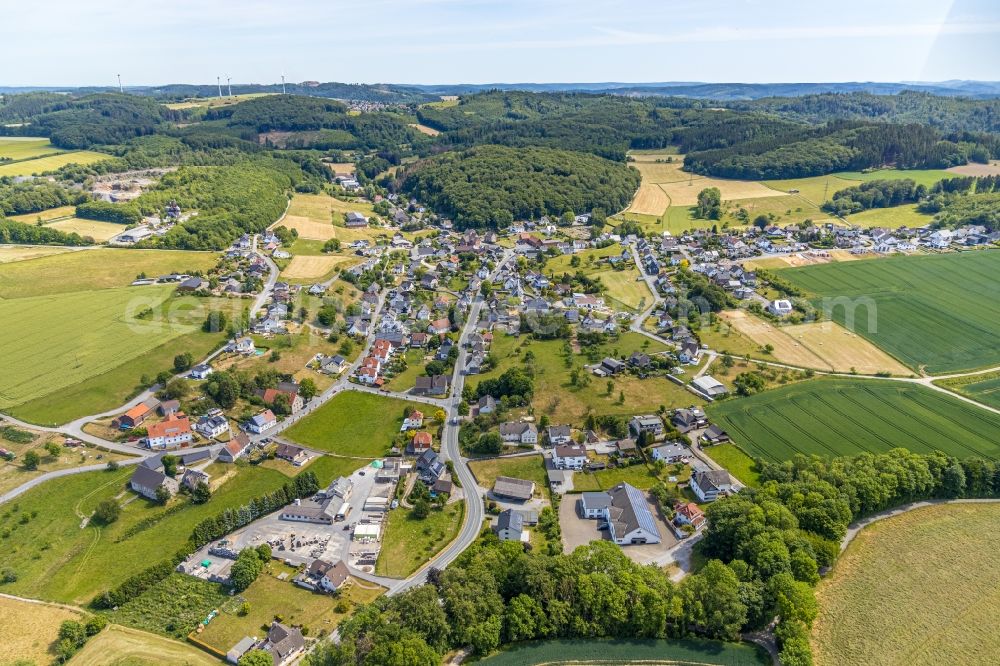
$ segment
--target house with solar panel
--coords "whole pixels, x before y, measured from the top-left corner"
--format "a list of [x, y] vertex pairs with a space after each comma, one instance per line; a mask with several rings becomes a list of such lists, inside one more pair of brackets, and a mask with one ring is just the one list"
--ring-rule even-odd
[[611, 540], [620, 545], [659, 544], [662, 539], [654, 517], [642, 491], [627, 483], [621, 483], [604, 493], [594, 492], [583, 493], [581, 501], [581, 513], [587, 518], [602, 520], [607, 524]]

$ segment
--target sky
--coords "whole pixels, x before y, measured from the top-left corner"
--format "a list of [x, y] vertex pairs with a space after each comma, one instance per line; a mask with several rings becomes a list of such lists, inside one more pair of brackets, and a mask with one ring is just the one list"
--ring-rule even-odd
[[683, 81], [738, 82], [930, 81], [954, 79], [1000, 80], [1000, 0], [839, 0], [834, 3], [805, 0], [321, 0], [174, 0], [154, 3], [147, 0], [0, 0], [0, 86], [43, 86], [114, 85], [118, 73], [126, 85], [214, 82], [217, 75], [237, 83], [263, 83], [310, 80], [373, 83], [619, 82]]

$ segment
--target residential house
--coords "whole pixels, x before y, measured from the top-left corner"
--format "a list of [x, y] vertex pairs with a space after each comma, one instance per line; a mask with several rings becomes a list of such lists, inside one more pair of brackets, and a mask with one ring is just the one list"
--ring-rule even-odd
[[208, 485], [210, 481], [210, 475], [203, 471], [189, 468], [185, 470], [181, 480], [180, 485], [186, 487], [188, 490], [193, 491], [202, 483]]
[[429, 322], [427, 329], [427, 333], [434, 335], [439, 335], [447, 333], [450, 329], [452, 327], [448, 318], [442, 318]]
[[146, 445], [151, 449], [159, 449], [174, 448], [191, 442], [193, 438], [189, 418], [181, 412], [177, 412], [168, 416], [161, 422], [147, 426]]
[[423, 454], [426, 451], [431, 449], [432, 443], [432, 438], [431, 433], [424, 431], [416, 431], [406, 448], [406, 454], [416, 456]]
[[167, 416], [176, 413], [180, 411], [180, 404], [179, 400], [165, 400], [160, 403], [157, 409], [158, 413], [162, 416]]
[[271, 409], [266, 409], [253, 417], [244, 424], [244, 428], [256, 434], [261, 434], [277, 425], [277, 420]]
[[660, 460], [669, 464], [681, 462], [686, 460], [690, 457], [691, 453], [689, 449], [678, 441], [672, 441], [652, 449], [651, 454], [651, 458], [655, 461]]
[[698, 470], [693, 473], [689, 485], [691, 489], [701, 502], [710, 502], [715, 500], [720, 496], [735, 492], [733, 481], [728, 471], [723, 469]]
[[295, 579], [295, 583], [300, 586], [314, 591], [321, 590], [327, 592], [335, 592], [345, 585], [350, 580], [350, 573], [345, 563], [340, 559], [334, 564], [321, 559], [316, 559]]
[[285, 626], [277, 621], [273, 621], [266, 638], [258, 647], [270, 653], [273, 660], [274, 666], [283, 666], [290, 663], [305, 650], [305, 641], [300, 629]]
[[368, 226], [368, 218], [356, 211], [352, 211], [345, 214], [345, 226], [348, 228], [356, 228]]
[[224, 416], [220, 415], [213, 416], [204, 416], [199, 419], [194, 428], [197, 432], [207, 438], [215, 438], [231, 430], [228, 419]]
[[474, 408], [475, 415], [481, 415], [490, 414], [496, 411], [497, 405], [496, 399], [490, 395], [486, 395], [479, 398]]
[[534, 424], [526, 422], [506, 422], [499, 425], [499, 432], [504, 442], [516, 442], [521, 445], [533, 445], [538, 443], [538, 431]]
[[420, 410], [412, 410], [409, 415], [404, 418], [401, 428], [401, 432], [414, 429], [418, 429], [423, 426], [424, 416]]
[[584, 518], [593, 519], [601, 519], [605, 517], [607, 511], [611, 504], [611, 498], [607, 492], [583, 492], [581, 496], [578, 507], [580, 512]]
[[703, 526], [706, 522], [706, 518], [704, 512], [694, 503], [688, 502], [675, 506], [674, 524], [687, 524], [697, 529]]
[[225, 444], [219, 454], [218, 459], [222, 462], [234, 463], [239, 458], [245, 455], [249, 452], [251, 446], [251, 442], [248, 436], [242, 432], [238, 432], [230, 441]]
[[301, 447], [290, 444], [280, 443], [275, 453], [276, 457], [290, 462], [296, 466], [300, 466], [309, 459], [309, 454]]
[[559, 444], [553, 449], [552, 456], [552, 460], [553, 466], [557, 469], [582, 470], [587, 462], [587, 454], [584, 446], [577, 444]]
[[644, 433], [649, 433], [655, 438], [662, 436], [664, 432], [664, 425], [662, 420], [658, 415], [652, 414], [647, 415], [640, 415], [634, 416], [630, 419], [629, 424], [630, 429], [637, 437]]
[[711, 423], [704, 431], [701, 438], [704, 441], [711, 444], [717, 444], [729, 441], [730, 439], [728, 433], [719, 426]]
[[426, 484], [431, 485], [444, 474], [446, 467], [438, 455], [432, 450], [426, 450], [417, 460], [416, 466], [419, 478]]
[[435, 375], [431, 377], [425, 376], [420, 376], [416, 378], [414, 387], [410, 392], [415, 395], [447, 395], [450, 387], [451, 378], [445, 375]]
[[502, 541], [525, 541], [528, 535], [524, 529], [523, 518], [520, 513], [511, 509], [506, 509], [499, 514], [494, 530], [498, 538]]
[[782, 317], [790, 315], [793, 311], [793, 307], [790, 301], [786, 299], [778, 299], [771, 302], [767, 307], [768, 311], [777, 316]]
[[692, 430], [703, 427], [707, 425], [707, 420], [703, 411], [698, 406], [685, 409], [678, 409], [674, 411], [672, 418], [672, 422], [675, 428], [682, 433], [686, 433]]
[[555, 426], [549, 426], [546, 431], [549, 445], [554, 446], [562, 444], [567, 444], [572, 441], [571, 432], [571, 427], [568, 425], [557, 425]]
[[284, 396], [287, 398], [289, 407], [292, 414], [297, 413], [303, 409], [304, 405], [303, 398], [297, 393], [297, 384], [293, 387], [287, 387], [293, 390], [282, 390], [279, 388], [274, 388], [260, 389], [256, 391], [256, 395], [261, 398], [264, 403], [269, 406], [273, 406], [278, 396]]

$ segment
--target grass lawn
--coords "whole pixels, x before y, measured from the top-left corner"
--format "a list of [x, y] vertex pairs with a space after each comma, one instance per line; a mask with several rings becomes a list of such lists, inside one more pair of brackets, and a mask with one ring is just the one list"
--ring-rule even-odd
[[1000, 587], [991, 583], [1000, 567], [1000, 553], [991, 537], [1000, 518], [1000, 504], [956, 504], [923, 508], [877, 522], [862, 531], [838, 560], [831, 575], [822, 581], [817, 590], [820, 612], [811, 634], [816, 665], [851, 664], [972, 664], [993, 661], [984, 655], [1000, 654], [1000, 624], [992, 620], [1000, 610]]
[[605, 286], [605, 290], [602, 295], [608, 301], [608, 305], [615, 306], [615, 309], [623, 309], [635, 312], [645, 309], [652, 300], [652, 296], [647, 285], [634, 265], [630, 264], [629, 268], [620, 271], [612, 269], [594, 272], [590, 277], [600, 279]]
[[180, 639], [186, 637], [213, 609], [218, 608], [228, 600], [229, 596], [224, 586], [180, 573], [174, 573], [112, 611], [105, 613], [110, 620], [115, 623]]
[[730, 443], [703, 447], [704, 453], [731, 472], [739, 481], [749, 486], [757, 486], [760, 482], [760, 473], [756, 463], [752, 458], [736, 445]]
[[112, 624], [99, 634], [89, 640], [86, 644], [68, 663], [72, 666], [217, 666], [220, 662], [206, 653], [186, 643], [139, 630]]
[[376, 575], [386, 576], [394, 578], [405, 578], [418, 569], [453, 540], [462, 526], [464, 514], [464, 502], [455, 502], [445, 506], [442, 511], [432, 510], [427, 518], [422, 520], [412, 517], [410, 510], [400, 507], [390, 512], [382, 537], [382, 543], [375, 570]]
[[[658, 476], [652, 466], [641, 462], [629, 466], [612, 468], [590, 472], [575, 472], [573, 476], [574, 491], [590, 491], [607, 490], [619, 484], [624, 482], [646, 491], [662, 480], [669, 485], [683, 484], [690, 478], [690, 467], [678, 464], [666, 466], [662, 475]], [[672, 484], [667, 479], [671, 476], [676, 477], [676, 481]]]
[[706, 408], [709, 419], [725, 428], [735, 442], [752, 455], [777, 462], [789, 459], [797, 453], [834, 457], [868, 452], [883, 452], [899, 446], [921, 454], [937, 450], [959, 457], [975, 456], [1000, 460], [1000, 416], [917, 385], [879, 380], [824, 378], [800, 382], [744, 398], [736, 398], [715, 403]]
[[126, 229], [123, 225], [72, 217], [53, 221], [44, 226], [66, 233], [76, 233], [85, 238], [89, 237], [98, 243], [102, 243], [121, 233]]
[[112, 155], [90, 151], [82, 150], [80, 151], [64, 152], [28, 159], [18, 162], [0, 164], [0, 177], [38, 175], [50, 171], [54, 171], [69, 164], [87, 165], [103, 160], [111, 159]]
[[[533, 364], [535, 373], [533, 407], [536, 414], [548, 413], [553, 423], [580, 424], [590, 409], [600, 415], [628, 415], [657, 410], [661, 404], [672, 407], [687, 406], [699, 402], [696, 397], [664, 377], [652, 377], [645, 379], [624, 375], [613, 379], [614, 387], [609, 395], [607, 388], [607, 380], [591, 376], [588, 386], [572, 386], [570, 379], [572, 368], [580, 368], [611, 354], [623, 359], [637, 350], [653, 353], [666, 349], [663, 345], [634, 332], [620, 334], [618, 339], [584, 350], [593, 353], [592, 358], [582, 354], [571, 354], [572, 365], [567, 367], [563, 340], [532, 341], [526, 337], [497, 336], [490, 351], [499, 361], [498, 366], [488, 373], [477, 376], [476, 382], [499, 375], [512, 366], [526, 367], [523, 359], [529, 350], [534, 354]], [[624, 393], [624, 402], [619, 401], [620, 393]]]
[[933, 216], [918, 212], [916, 203], [892, 207], [872, 209], [848, 216], [848, 221], [852, 224], [858, 225], [864, 228], [881, 227], [892, 229], [896, 229], [903, 226], [914, 228], [925, 226], [933, 221]]
[[0, 622], [7, 627], [31, 628], [28, 630], [10, 631], [0, 646], [0, 664], [14, 664], [21, 660], [28, 660], [35, 664], [53, 664], [56, 659], [53, 648], [58, 639], [58, 627], [63, 621], [70, 620], [80, 621], [82, 614], [62, 607], [45, 604], [38, 604], [4, 597], [0, 597]]
[[[317, 477], [321, 486], [326, 486], [334, 479], [341, 476], [348, 476], [356, 470], [369, 464], [372, 460], [342, 457], [331, 455], [325, 455], [317, 458], [306, 466], [306, 469], [314, 473]], [[303, 471], [298, 468], [293, 468], [294, 472]]]
[[[978, 251], [972, 252], [889, 258], [867, 261], [839, 262], [780, 270], [779, 274], [809, 294], [821, 309], [830, 309], [833, 320], [874, 343], [909, 367], [938, 373], [983, 367], [1000, 363], [1000, 347], [995, 342], [1000, 336], [1000, 303], [995, 276], [1000, 268], [1000, 251]], [[825, 306], [832, 302], [842, 304]]]
[[395, 435], [399, 433], [403, 418], [403, 410], [408, 405], [425, 413], [425, 419], [432, 418], [434, 410], [432, 406], [354, 391], [345, 391], [337, 395], [307, 417], [301, 420], [283, 433], [283, 437], [318, 450], [328, 451], [342, 455], [369, 458], [380, 457], [387, 452]]
[[[142, 272], [154, 276], [175, 272], [207, 271], [218, 263], [218, 254], [210, 252], [199, 252], [101, 248], [53, 255], [28, 262], [19, 262], [0, 266], [0, 298], [12, 299], [128, 286]], [[138, 295], [156, 287], [142, 287]]]
[[954, 391], [992, 407], [1000, 409], [1000, 371], [936, 381], [935, 383], [950, 390]]
[[770, 660], [762, 649], [748, 643], [728, 643], [692, 638], [686, 639], [578, 640], [557, 640], [521, 643], [514, 645], [509, 649], [482, 660], [482, 664], [490, 666], [534, 666], [538, 665], [599, 663], [606, 664], [699, 664], [705, 666], [752, 666], [769, 664]]
[[[202, 641], [224, 652], [228, 650], [245, 636], [262, 636], [262, 625], [269, 625], [275, 616], [281, 616], [286, 624], [307, 627], [309, 637], [329, 634], [357, 604], [371, 602], [385, 590], [370, 583], [355, 580], [345, 589], [340, 598], [346, 600], [349, 606], [346, 612], [337, 612], [335, 608], [339, 600], [333, 598], [328, 594], [315, 593], [295, 585], [292, 581], [297, 571], [273, 559], [252, 585], [238, 596], [228, 600], [220, 607], [221, 614], [211, 621], [198, 638]], [[250, 603], [250, 611], [245, 617], [238, 614], [243, 600]], [[283, 572], [289, 577], [283, 581], [276, 577]]]
[[[43, 483], [0, 508], [0, 533], [11, 532], [4, 540], [4, 565], [13, 568], [18, 576], [17, 582], [4, 585], [4, 592], [16, 595], [85, 605], [97, 594], [154, 563], [160, 562], [183, 545], [195, 524], [228, 508], [236, 508], [254, 497], [276, 489], [288, 479], [277, 471], [254, 467], [239, 468], [236, 476], [215, 490], [210, 501], [202, 505], [183, 504], [183, 508], [173, 511], [144, 500], [133, 501], [123, 506], [120, 518], [108, 527], [90, 525], [81, 529], [82, 516], [89, 516], [100, 501], [111, 498], [130, 499], [134, 493], [124, 491], [132, 469], [82, 473]], [[133, 534], [128, 531], [141, 522], [148, 527]]]
[[400, 392], [404, 392], [414, 387], [416, 378], [425, 374], [426, 361], [425, 360], [426, 352], [421, 349], [408, 349], [405, 353], [405, 358], [407, 362], [407, 368], [385, 383], [385, 388], [392, 391]]
[[470, 461], [469, 466], [478, 480], [480, 486], [487, 489], [491, 489], [497, 476], [505, 476], [535, 481], [535, 497], [548, 497], [548, 482], [543, 456], [535, 455]]

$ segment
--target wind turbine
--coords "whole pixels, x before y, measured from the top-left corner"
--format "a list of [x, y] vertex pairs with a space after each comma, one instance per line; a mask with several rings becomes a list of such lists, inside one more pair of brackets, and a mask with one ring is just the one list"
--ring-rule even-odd
[[218, 94], [219, 98], [222, 98], [221, 83], [221, 79], [218, 75], [217, 78]]
[[120, 93], [123, 93], [123, 88], [121, 80], [121, 76], [119, 73], [117, 76], [119, 88]]
[[232, 96], [231, 84], [230, 82], [231, 80], [229, 76], [227, 76], [227, 80], [228, 96]]
[[285, 76], [282, 72], [281, 78], [282, 84], [282, 94], [285, 94]]

